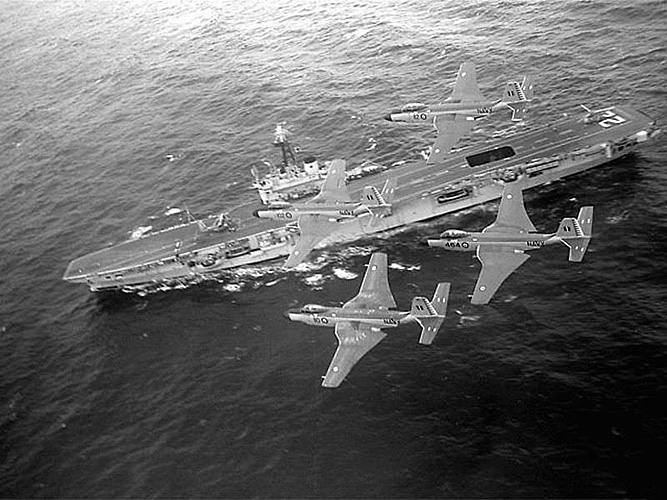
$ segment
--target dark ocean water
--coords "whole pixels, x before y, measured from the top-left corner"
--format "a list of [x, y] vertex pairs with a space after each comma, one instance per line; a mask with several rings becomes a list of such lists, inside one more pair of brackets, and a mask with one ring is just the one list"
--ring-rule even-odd
[[[365, 2], [288, 0], [281, 2], [0, 0], [0, 437], [0, 497], [138, 498], [321, 497], [335, 498], [658, 497], [665, 493], [663, 456], [667, 448], [667, 314], [664, 261], [667, 256], [667, 147], [664, 136], [631, 156], [582, 175], [525, 193], [527, 209], [538, 230], [550, 230], [585, 204], [595, 205], [594, 239], [582, 265], [568, 263], [566, 248], [545, 248], [508, 279], [489, 306], [471, 307], [468, 299], [480, 265], [470, 256], [422, 250], [419, 241], [448, 227], [480, 228], [494, 220], [496, 205], [480, 207], [385, 236], [317, 251], [307, 271], [285, 273], [276, 265], [228, 274], [186, 289], [152, 294], [99, 296], [60, 280], [69, 260], [122, 239], [151, 214], [184, 201], [197, 213], [215, 212], [254, 198], [248, 165], [275, 154], [270, 145], [275, 123], [286, 120], [296, 142], [322, 159], [342, 156], [353, 166], [368, 158], [382, 164], [417, 158], [434, 136], [428, 127], [400, 127], [379, 118], [398, 103], [444, 100], [461, 61], [475, 61], [482, 91], [492, 97], [505, 81], [529, 73], [535, 76], [537, 97], [524, 126], [538, 125], [587, 105], [630, 104], [658, 118], [667, 114], [667, 4], [663, 1], [504, 1], [442, 2], [411, 0]], [[396, 330], [356, 366], [341, 389], [324, 391], [319, 384], [337, 344], [332, 331], [288, 322], [281, 312], [305, 301], [337, 305], [356, 294], [369, 254], [378, 249], [390, 254], [390, 282], [401, 309], [417, 294], [431, 295], [438, 281], [452, 281], [449, 316], [433, 346], [419, 346], [416, 326]], [[511, 125], [502, 117], [487, 121], [465, 142], [480, 141]]]

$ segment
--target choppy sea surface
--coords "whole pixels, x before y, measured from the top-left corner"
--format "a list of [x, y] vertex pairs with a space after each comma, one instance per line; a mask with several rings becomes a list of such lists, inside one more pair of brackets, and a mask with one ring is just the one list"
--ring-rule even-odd
[[[538, 125], [586, 106], [632, 105], [659, 119], [667, 113], [667, 4], [663, 1], [470, 1], [399, 0], [391, 2], [308, 1], [0, 0], [0, 497], [66, 498], [487, 498], [658, 497], [665, 493], [664, 454], [667, 444], [667, 272], [667, 143], [663, 137], [622, 160], [525, 194], [527, 210], [537, 228], [546, 231], [587, 203], [595, 206], [594, 238], [583, 264], [570, 264], [565, 247], [543, 249], [509, 278], [487, 307], [468, 304], [480, 265], [468, 254], [447, 255], [420, 247], [418, 242], [449, 227], [482, 228], [494, 219], [497, 204], [479, 207], [385, 236], [315, 251], [313, 264], [298, 272], [284, 272], [278, 264], [229, 274], [185, 289], [150, 294], [101, 297], [61, 280], [69, 260], [126, 238], [147, 216], [184, 202], [198, 213], [213, 213], [253, 199], [249, 166], [263, 158], [277, 159], [271, 145], [274, 124], [286, 121], [296, 143], [323, 160], [343, 156], [351, 167], [367, 160], [388, 164], [418, 158], [434, 137], [430, 127], [405, 127], [380, 120], [389, 109], [411, 101], [436, 102], [447, 97], [460, 62], [475, 61], [481, 92], [493, 97], [505, 81], [530, 73], [535, 77], [536, 97], [524, 125], [512, 125], [502, 116], [486, 121], [463, 143], [481, 141], [506, 128]], [[401, 327], [362, 359], [339, 390], [324, 390], [319, 384], [337, 344], [333, 331], [287, 322], [282, 311], [307, 302], [339, 304], [355, 295], [370, 252], [388, 252], [390, 281], [400, 308], [406, 309], [414, 294], [431, 295], [438, 281], [452, 281], [449, 315], [432, 347], [418, 345], [418, 327]]]

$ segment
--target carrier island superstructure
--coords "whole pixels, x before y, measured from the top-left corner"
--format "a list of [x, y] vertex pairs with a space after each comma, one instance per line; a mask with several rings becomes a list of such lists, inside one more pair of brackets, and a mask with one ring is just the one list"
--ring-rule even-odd
[[[390, 177], [395, 177], [396, 191], [390, 214], [369, 224], [364, 216], [340, 222], [337, 229], [318, 246], [346, 241], [436, 217], [490, 201], [501, 196], [504, 183], [524, 174], [527, 189], [578, 173], [625, 156], [660, 133], [658, 126], [649, 116], [630, 107], [614, 106], [592, 115], [569, 117], [453, 153], [443, 163], [432, 165], [421, 162], [406, 163], [370, 176], [349, 181], [348, 189], [353, 200], [358, 198], [366, 185], [380, 186]], [[86, 284], [94, 291], [117, 289], [128, 291], [191, 281], [215, 272], [287, 257], [300, 235], [295, 223], [253, 218], [252, 213], [259, 203], [253, 202], [206, 220], [186, 220], [171, 228], [146, 234], [75, 259], [69, 265], [63, 278], [69, 282]]]

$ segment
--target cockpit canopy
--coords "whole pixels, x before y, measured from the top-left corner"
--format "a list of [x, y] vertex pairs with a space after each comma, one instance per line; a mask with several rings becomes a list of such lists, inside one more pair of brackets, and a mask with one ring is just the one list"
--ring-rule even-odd
[[469, 233], [465, 231], [461, 230], [453, 229], [449, 229], [440, 234], [440, 238], [445, 239], [459, 239], [464, 238], [469, 236]]
[[426, 109], [429, 107], [425, 104], [421, 103], [408, 103], [401, 108], [401, 112], [412, 112], [421, 111]]
[[317, 313], [325, 311], [326, 309], [325, 307], [320, 305], [314, 304], [307, 304], [302, 307], [302, 312], [307, 313]]

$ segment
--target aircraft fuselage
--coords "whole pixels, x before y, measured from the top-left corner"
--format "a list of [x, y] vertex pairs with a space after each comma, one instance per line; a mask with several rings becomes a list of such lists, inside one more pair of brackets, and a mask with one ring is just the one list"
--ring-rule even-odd
[[467, 235], [455, 237], [442, 237], [439, 239], [428, 239], [428, 245], [432, 247], [440, 247], [454, 251], [476, 251], [477, 248], [485, 246], [502, 246], [522, 251], [533, 250], [544, 246], [562, 242], [562, 239], [554, 234], [525, 233], [521, 234], [517, 234], [497, 232], [477, 233], [467, 233]]
[[319, 215], [326, 216], [337, 219], [353, 218], [369, 212], [368, 208], [364, 204], [357, 202], [340, 202], [342, 203], [320, 204], [294, 204], [287, 207], [268, 207], [264, 209], [254, 210], [253, 215], [259, 218], [282, 220], [295, 220], [301, 215]]
[[455, 102], [445, 102], [441, 104], [431, 106], [425, 105], [421, 108], [417, 107], [407, 110], [405, 109], [392, 112], [385, 117], [386, 120], [394, 122], [422, 122], [431, 120], [440, 115], [454, 114], [459, 115], [463, 115], [472, 120], [484, 117], [500, 110], [508, 109], [508, 103], [500, 100], [496, 101], [481, 100], [483, 101]]
[[285, 313], [290, 320], [303, 322], [309, 325], [318, 326], [333, 327], [339, 322], [355, 322], [364, 323], [379, 328], [384, 328], [397, 327], [399, 324], [414, 321], [414, 319], [409, 312], [395, 311], [384, 309], [346, 309], [335, 307], [319, 307], [317, 311], [308, 311], [303, 308], [291, 309]]

